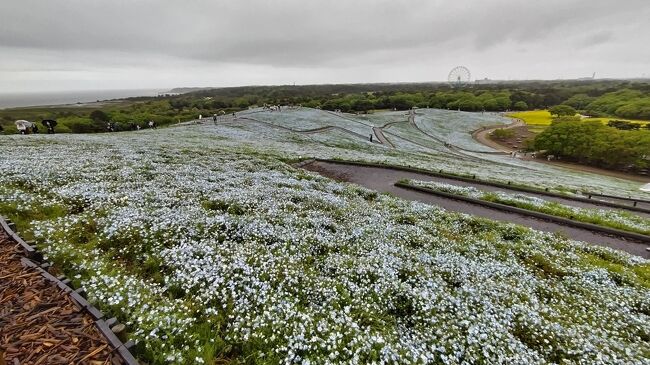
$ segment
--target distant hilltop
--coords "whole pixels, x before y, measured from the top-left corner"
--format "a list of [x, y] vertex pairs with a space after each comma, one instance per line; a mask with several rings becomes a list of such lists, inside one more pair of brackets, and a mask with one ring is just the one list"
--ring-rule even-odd
[[179, 88], [174, 88], [167, 92], [165, 93], [170, 94], [182, 94], [187, 93], [204, 90], [214, 89], [214, 87], [177, 87]]
[[[259, 88], [275, 88], [279, 87], [284, 88], [288, 87], [303, 88], [355, 88], [403, 86], [419, 86], [449, 84], [444, 81], [428, 81], [424, 82], [390, 82], [368, 83], [356, 83], [312, 84], [290, 85], [286, 84], [282, 85], [252, 85], [230, 86], [198, 87], [176, 87], [167, 92], [161, 92], [160, 95], [173, 95], [197, 92], [211, 90], [237, 90]], [[474, 85], [498, 84], [507, 85], [517, 85], [534, 83], [537, 84], [553, 84], [569, 82], [607, 82], [616, 81], [639, 82], [649, 82], [650, 78], [644, 76], [635, 78], [595, 78], [595, 72], [592, 76], [580, 78], [569, 78], [565, 79], [561, 78], [555, 79], [507, 79], [509, 80], [484, 78], [471, 81], [467, 86]]]

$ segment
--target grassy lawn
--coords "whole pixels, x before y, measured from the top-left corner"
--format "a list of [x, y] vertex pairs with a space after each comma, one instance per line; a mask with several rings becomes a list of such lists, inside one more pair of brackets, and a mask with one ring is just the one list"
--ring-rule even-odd
[[[548, 110], [534, 110], [530, 111], [526, 111], [506, 114], [507, 116], [520, 119], [528, 125], [531, 126], [531, 131], [537, 133], [541, 132], [547, 126], [551, 124], [553, 118]], [[605, 124], [612, 120], [620, 120], [644, 124], [650, 123], [648, 121], [636, 120], [631, 120], [620, 118], [615, 118], [603, 117], [601, 118], [583, 118], [583, 120], [590, 120], [599, 121]]]
[[509, 117], [516, 118], [520, 119], [528, 125], [539, 126], [547, 126], [551, 124], [552, 118], [550, 112], [547, 110], [534, 110], [532, 111], [526, 111], [508, 114]]

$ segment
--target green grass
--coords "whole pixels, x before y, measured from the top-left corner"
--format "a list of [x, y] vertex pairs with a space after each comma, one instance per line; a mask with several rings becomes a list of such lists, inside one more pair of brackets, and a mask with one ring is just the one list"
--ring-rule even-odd
[[528, 125], [539, 126], [547, 126], [551, 124], [552, 120], [552, 116], [548, 110], [534, 110], [532, 111], [526, 111], [508, 114], [509, 117], [521, 119], [525, 123]]
[[[553, 118], [548, 110], [534, 110], [530, 111], [526, 111], [506, 114], [510, 117], [520, 119], [530, 127], [531, 132], [538, 133], [542, 131], [551, 124]], [[596, 121], [600, 121], [601, 123], [606, 124], [612, 120], [619, 120], [643, 124], [650, 123], [649, 121], [635, 120], [631, 120], [620, 118], [600, 117], [602, 118], [583, 118], [583, 120]]]
[[[35, 123], [39, 129], [39, 133], [46, 133], [46, 128], [40, 123], [44, 119], [56, 119], [58, 123], [55, 129], [56, 133], [89, 133], [106, 131], [106, 122], [109, 120], [115, 123], [118, 130], [122, 131], [130, 129], [132, 123], [136, 123], [145, 128], [146, 121], [153, 120], [160, 126], [167, 125], [196, 118], [199, 114], [210, 115], [213, 109], [198, 109], [185, 107], [181, 109], [173, 109], [168, 99], [159, 99], [150, 98], [143, 100], [128, 99], [75, 105], [41, 106], [0, 109], [0, 125], [4, 130], [0, 134], [14, 134], [18, 133], [15, 123], [16, 120], [27, 120]], [[105, 112], [105, 116], [94, 121], [91, 117], [91, 113], [96, 110]]]

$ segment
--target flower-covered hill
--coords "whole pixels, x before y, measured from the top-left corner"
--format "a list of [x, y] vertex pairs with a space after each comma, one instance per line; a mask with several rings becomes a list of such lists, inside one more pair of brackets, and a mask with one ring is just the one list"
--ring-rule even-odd
[[[458, 174], [475, 175], [481, 179], [520, 184], [527, 186], [552, 189], [561, 192], [579, 193], [583, 190], [613, 195], [650, 199], [650, 194], [639, 189], [643, 183], [585, 172], [504, 156], [466, 152], [460, 153], [457, 148], [451, 149], [444, 143], [475, 151], [491, 150], [471, 137], [471, 132], [481, 126], [508, 123], [505, 118], [489, 113], [484, 114], [432, 109], [418, 109], [414, 121], [417, 128], [409, 122], [404, 112], [379, 112], [367, 115], [338, 114], [306, 108], [300, 108], [280, 112], [266, 112], [257, 109], [240, 113], [241, 118], [218, 126], [195, 126], [197, 132], [222, 136], [234, 140], [237, 147], [244, 141], [252, 142], [257, 147], [263, 146], [264, 150], [288, 157], [299, 155], [326, 158], [339, 158], [417, 167], [436, 171], [441, 170]], [[371, 126], [384, 127], [384, 135], [396, 148], [371, 143], [367, 139], [331, 132], [306, 135], [301, 135], [270, 127], [274, 125], [301, 130], [332, 125], [353, 130], [365, 136], [372, 132]]]
[[471, 363], [536, 364], [561, 363], [644, 364], [650, 355], [650, 266], [647, 261], [621, 252], [569, 241], [560, 237], [452, 213], [431, 206], [405, 201], [304, 172], [251, 148], [223, 147], [221, 141], [191, 129], [94, 136], [39, 136], [5, 139], [0, 142], [0, 212], [17, 220], [49, 258], [85, 287], [91, 301], [128, 324], [130, 337], [138, 341], [138, 354], [151, 363], [209, 364], [224, 361], [252, 363], [358, 363]]

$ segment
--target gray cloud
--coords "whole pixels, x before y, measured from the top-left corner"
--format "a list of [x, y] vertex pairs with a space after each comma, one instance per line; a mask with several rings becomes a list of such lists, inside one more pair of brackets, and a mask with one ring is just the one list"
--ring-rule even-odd
[[[372, 72], [383, 74], [398, 67], [411, 67], [429, 62], [447, 66], [445, 62], [471, 62], [490, 71], [497, 61], [496, 52], [508, 47], [507, 57], [520, 58], [519, 74], [526, 70], [525, 62], [537, 52], [544, 54], [563, 52], [574, 55], [576, 47], [587, 52], [596, 45], [603, 49], [603, 62], [615, 58], [606, 54], [606, 46], [626, 40], [623, 46], [638, 47], [650, 40], [650, 30], [646, 19], [650, 16], [650, 7], [646, 0], [627, 0], [624, 7], [611, 1], [553, 0], [535, 2], [496, 0], [489, 1], [393, 0], [272, 1], [252, 0], [229, 1], [113, 0], [3, 0], [0, 4], [0, 48], [6, 56], [23, 57], [23, 64], [0, 59], [0, 77], [13, 70], [90, 69], [97, 72], [157, 67], [173, 69], [181, 67], [210, 70], [220, 65], [239, 69], [246, 65], [256, 68], [301, 70], [305, 79], [313, 79], [309, 72], [347, 72], [364, 62]], [[560, 70], [549, 63], [546, 70], [549, 75], [565, 72], [567, 68]], [[647, 52], [640, 52], [639, 64], [648, 63]], [[50, 63], [39, 62], [39, 55]]]
[[590, 47], [602, 44], [605, 44], [614, 38], [614, 33], [608, 30], [603, 31], [598, 31], [587, 35], [578, 43], [582, 47]]

